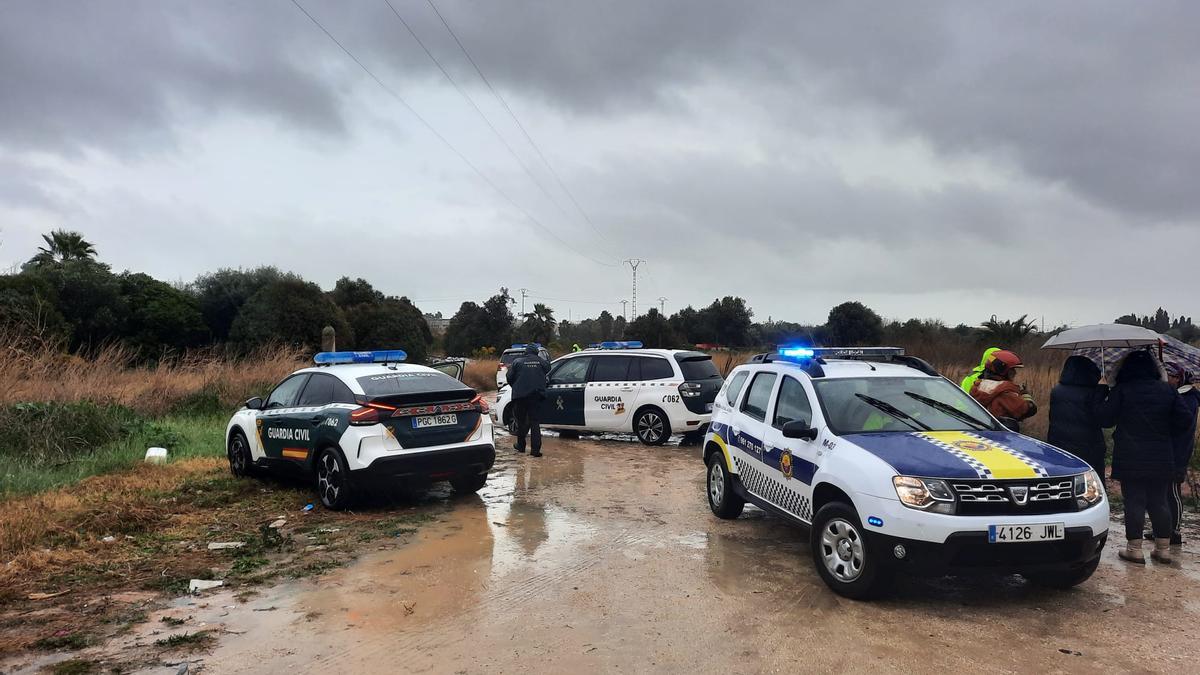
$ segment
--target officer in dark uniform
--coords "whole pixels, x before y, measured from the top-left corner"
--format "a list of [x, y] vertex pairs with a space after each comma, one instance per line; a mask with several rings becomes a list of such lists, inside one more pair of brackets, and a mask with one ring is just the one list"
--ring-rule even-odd
[[540, 408], [544, 399], [547, 386], [547, 376], [550, 370], [550, 363], [539, 355], [539, 346], [535, 344], [526, 344], [525, 353], [512, 362], [507, 369], [506, 378], [512, 390], [513, 417], [516, 428], [517, 439], [514, 446], [518, 453], [525, 453], [525, 438], [527, 431], [530, 436], [531, 457], [541, 457], [541, 436], [539, 422]]

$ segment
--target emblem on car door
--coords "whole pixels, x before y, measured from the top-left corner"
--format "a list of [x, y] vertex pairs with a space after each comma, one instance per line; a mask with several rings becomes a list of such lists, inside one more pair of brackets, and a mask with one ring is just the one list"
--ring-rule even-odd
[[793, 475], [793, 459], [789, 450], [783, 450], [780, 459], [780, 469], [785, 479], [791, 479]]

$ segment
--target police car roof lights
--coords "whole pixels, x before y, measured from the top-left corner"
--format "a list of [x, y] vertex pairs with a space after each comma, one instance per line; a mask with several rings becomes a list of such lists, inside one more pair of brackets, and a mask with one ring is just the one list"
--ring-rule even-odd
[[601, 349], [606, 349], [610, 350], [615, 349], [639, 349], [643, 348], [643, 343], [639, 341], [607, 341], [599, 343], [598, 347]]
[[376, 363], [388, 363], [401, 362], [407, 360], [407, 353], [402, 350], [396, 349], [394, 350], [324, 352], [318, 353], [312, 358], [316, 364], [321, 365]]
[[907, 366], [929, 375], [938, 376], [939, 372], [920, 358], [905, 355], [903, 348], [895, 347], [823, 347], [780, 346], [775, 353], [759, 354], [752, 358], [752, 362], [766, 363], [775, 362], [786, 362], [795, 363], [806, 369], [812, 377], [824, 377], [824, 370], [820, 367], [829, 360], [852, 360], [874, 362], [889, 362]]
[[510, 349], [518, 349], [522, 350], [527, 348], [531, 346], [541, 350], [542, 346], [540, 343], [516, 343], [511, 345]]

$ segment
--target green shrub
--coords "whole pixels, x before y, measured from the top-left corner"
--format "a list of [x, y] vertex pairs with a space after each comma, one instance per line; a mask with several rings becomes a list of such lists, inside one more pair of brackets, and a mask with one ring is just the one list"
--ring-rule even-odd
[[18, 403], [0, 407], [0, 455], [15, 459], [24, 464], [40, 465], [49, 464], [61, 464], [90, 453], [102, 445], [125, 438], [144, 427], [144, 418], [124, 406], [83, 402]]

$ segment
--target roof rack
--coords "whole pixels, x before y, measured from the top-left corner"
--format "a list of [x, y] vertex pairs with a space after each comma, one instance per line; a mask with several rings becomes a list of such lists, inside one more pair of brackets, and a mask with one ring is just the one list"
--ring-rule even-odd
[[829, 347], [825, 348], [807, 347], [780, 346], [775, 353], [765, 353], [757, 355], [750, 361], [758, 363], [789, 362], [799, 365], [812, 377], [824, 377], [823, 367], [830, 360], [853, 360], [873, 362], [894, 363], [909, 367], [931, 376], [940, 376], [940, 373], [924, 360], [917, 357], [905, 355], [902, 347]]

